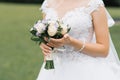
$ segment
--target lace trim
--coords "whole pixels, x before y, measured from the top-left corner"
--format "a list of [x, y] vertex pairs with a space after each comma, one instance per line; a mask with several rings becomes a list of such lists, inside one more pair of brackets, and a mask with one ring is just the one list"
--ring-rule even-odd
[[104, 7], [105, 6], [103, 1], [101, 0], [92, 0], [89, 5], [88, 12], [90, 14], [95, 11], [100, 9], [98, 8], [100, 7]]

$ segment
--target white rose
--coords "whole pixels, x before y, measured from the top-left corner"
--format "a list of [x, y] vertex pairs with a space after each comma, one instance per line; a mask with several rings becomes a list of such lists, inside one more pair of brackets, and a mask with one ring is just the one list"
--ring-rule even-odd
[[54, 36], [57, 32], [57, 26], [56, 28], [55, 24], [51, 23], [48, 27], [48, 32], [49, 36]]
[[38, 33], [42, 33], [45, 29], [46, 28], [44, 24], [40, 22], [38, 22], [38, 23], [34, 25], [34, 27], [37, 31]]
[[63, 24], [61, 24], [61, 28], [62, 28], [61, 34], [63, 34], [63, 35], [67, 33], [68, 29], [67, 25]]
[[50, 20], [49, 22], [48, 20], [48, 24], [55, 24], [57, 22], [55, 21]]

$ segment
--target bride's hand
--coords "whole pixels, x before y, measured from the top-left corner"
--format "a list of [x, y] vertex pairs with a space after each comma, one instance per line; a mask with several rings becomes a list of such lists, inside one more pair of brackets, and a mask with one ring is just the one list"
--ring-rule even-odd
[[42, 50], [42, 52], [44, 56], [44, 62], [46, 60], [45, 57], [46, 56], [50, 54], [52, 49], [50, 47], [43, 43], [42, 44], [41, 42], [40, 47]]
[[55, 47], [56, 48], [61, 47], [67, 44], [69, 45], [70, 43], [70, 36], [67, 34], [66, 33], [63, 37], [63, 38], [58, 39], [50, 38], [49, 42], [47, 44], [48, 46]]

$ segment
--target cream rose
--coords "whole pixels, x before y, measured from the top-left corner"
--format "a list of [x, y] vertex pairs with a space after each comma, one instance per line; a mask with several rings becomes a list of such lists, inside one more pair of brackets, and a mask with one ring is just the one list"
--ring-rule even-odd
[[63, 35], [67, 33], [68, 28], [67, 25], [63, 24], [61, 24], [61, 28], [62, 28], [61, 34], [63, 34]]
[[49, 36], [54, 36], [57, 32], [57, 28], [54, 23], [50, 23], [48, 27], [48, 32]]

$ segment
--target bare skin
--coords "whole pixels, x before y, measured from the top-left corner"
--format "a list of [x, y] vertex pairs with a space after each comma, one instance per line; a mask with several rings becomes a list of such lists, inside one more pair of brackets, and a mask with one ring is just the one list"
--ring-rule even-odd
[[[109, 47], [109, 31], [107, 21], [106, 12], [105, 14], [105, 9], [104, 7], [100, 7], [99, 10], [92, 12], [93, 23], [96, 39], [96, 43], [87, 43], [85, 44], [85, 48], [81, 51], [85, 54], [95, 57], [106, 57], [108, 55]], [[67, 34], [65, 35], [64, 36], [64, 37], [60, 39], [55, 39], [51, 38], [50, 40], [51, 41], [46, 44], [42, 43], [40, 46], [40, 48], [41, 48], [44, 55], [45, 57], [45, 55], [49, 55], [51, 51], [50, 47], [57, 47], [57, 48], [62, 46], [67, 45], [73, 46], [76, 50], [78, 50], [82, 47], [83, 43], [83, 42], [74, 38]], [[58, 9], [55, 10], [59, 10], [58, 13], [60, 15], [62, 15], [60, 17], [64, 16], [65, 12], [64, 10], [62, 13], [62, 8], [61, 10], [59, 6]], [[69, 0], [64, 0], [66, 1], [60, 5], [62, 5], [62, 6], [66, 5], [67, 1], [69, 2]], [[76, 3], [74, 0], [73, 1], [73, 3], [77, 5], [77, 1]], [[76, 0], [79, 1], [80, 3], [80, 0]], [[70, 9], [69, 7], [68, 11]], [[99, 23], [101, 22], [102, 24]], [[71, 2], [72, 0], [70, 0]], [[69, 4], [70, 6], [70, 3]], [[46, 40], [47, 42], [47, 39]]]

